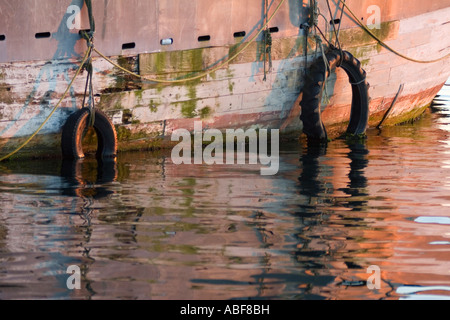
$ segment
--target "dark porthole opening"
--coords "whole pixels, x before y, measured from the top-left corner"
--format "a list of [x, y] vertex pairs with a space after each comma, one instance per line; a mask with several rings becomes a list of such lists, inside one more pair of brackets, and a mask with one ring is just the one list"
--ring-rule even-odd
[[211, 40], [211, 36], [209, 35], [204, 35], [206, 36], [202, 36], [198, 37], [198, 41], [200, 42], [204, 42], [209, 41]]
[[40, 33], [36, 33], [35, 36], [36, 39], [42, 39], [49, 38], [51, 37], [51, 33], [49, 32], [42, 32]]
[[132, 43], [126, 43], [122, 45], [122, 50], [125, 50], [134, 49], [136, 46], [135, 42], [130, 42]]

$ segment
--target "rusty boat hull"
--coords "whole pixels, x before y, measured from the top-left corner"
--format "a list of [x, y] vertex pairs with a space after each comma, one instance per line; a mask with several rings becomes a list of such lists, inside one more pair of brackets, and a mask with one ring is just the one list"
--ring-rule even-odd
[[[95, 105], [108, 115], [116, 127], [120, 150], [139, 149], [157, 147], [178, 128], [193, 129], [194, 121], [203, 121], [205, 128], [273, 128], [299, 136], [302, 129], [300, 102], [306, 71], [321, 55], [317, 42], [311, 34], [307, 37], [301, 25], [309, 20], [309, 1], [285, 0], [268, 25], [272, 41], [268, 52], [262, 35], [249, 42], [282, 0], [267, 1], [257, 0], [240, 1], [236, 0], [213, 1], [201, 0], [144, 0], [117, 1], [99, 0], [92, 4], [96, 24], [95, 47], [118, 65], [144, 77], [162, 80], [194, 77], [192, 81], [168, 84], [142, 80], [125, 73], [98, 55], [93, 54]], [[31, 135], [45, 120], [64, 92], [73, 76], [87, 47], [79, 32], [90, 28], [87, 10], [83, 0], [42, 0], [33, 2], [0, 0], [0, 143], [3, 153], [13, 150], [25, 138]], [[325, 0], [319, 2], [320, 13], [319, 26], [328, 40], [333, 41], [334, 34], [330, 25], [331, 16], [339, 25], [339, 38], [342, 48], [352, 53], [362, 64], [370, 84], [370, 126], [377, 126], [391, 106], [401, 87], [402, 91], [384, 124], [391, 125], [414, 119], [422, 114], [450, 76], [449, 58], [432, 63], [419, 63], [406, 60], [390, 51], [365, 32], [347, 11], [340, 20], [339, 1], [330, 1], [331, 15]], [[347, 4], [363, 23], [369, 23], [380, 8], [379, 25], [373, 31], [384, 43], [404, 54], [419, 60], [432, 60], [448, 54], [450, 45], [450, 0], [417, 1], [347, 0]], [[70, 115], [83, 104], [87, 71], [83, 71], [56, 112], [24, 150], [33, 155], [59, 155], [62, 127]], [[322, 119], [329, 132], [339, 132], [350, 118], [351, 86], [344, 71], [338, 69], [328, 78], [322, 108]], [[245, 50], [232, 60], [227, 60], [245, 46]], [[195, 76], [211, 69], [201, 77]]]

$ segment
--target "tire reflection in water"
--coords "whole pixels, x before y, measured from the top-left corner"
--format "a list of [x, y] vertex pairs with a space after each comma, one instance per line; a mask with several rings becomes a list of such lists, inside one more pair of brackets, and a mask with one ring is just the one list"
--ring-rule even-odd
[[95, 259], [90, 254], [92, 249], [90, 245], [93, 231], [92, 222], [94, 211], [95, 201], [110, 196], [115, 192], [104, 185], [116, 181], [118, 175], [116, 158], [112, 159], [100, 160], [89, 159], [73, 160], [63, 160], [61, 167], [61, 177], [66, 181], [66, 187], [62, 189], [62, 195], [82, 199], [83, 205], [76, 212], [80, 217], [83, 224], [76, 227], [82, 230], [83, 236], [82, 250], [81, 257], [82, 265], [79, 265], [81, 272], [81, 281], [87, 292], [86, 295], [90, 298], [96, 294], [88, 275], [91, 265], [95, 263]]
[[[365, 225], [364, 214], [368, 205], [368, 183], [365, 171], [369, 163], [366, 141], [357, 141], [346, 141], [345, 146], [346, 158], [350, 159], [347, 186], [336, 189], [334, 181], [336, 167], [328, 161], [335, 155], [329, 153], [337, 150], [330, 150], [326, 143], [321, 144], [307, 143], [301, 155], [300, 160], [302, 170], [298, 180], [298, 186], [299, 194], [307, 199], [300, 201], [295, 214], [298, 219], [297, 237], [298, 243], [294, 256], [296, 261], [309, 277], [307, 282], [299, 285], [305, 290], [303, 298], [310, 298], [315, 299], [322, 296], [323, 287], [328, 287], [332, 291], [339, 290], [341, 286], [366, 286], [365, 281], [347, 281], [346, 270], [351, 269], [359, 269], [363, 270], [366, 266], [361, 266], [361, 259], [356, 260], [349, 256], [346, 248], [348, 240], [352, 240], [350, 233], [345, 226]], [[336, 196], [341, 193], [347, 196]], [[340, 266], [333, 268], [333, 264]], [[336, 294], [331, 294], [330, 299]]]

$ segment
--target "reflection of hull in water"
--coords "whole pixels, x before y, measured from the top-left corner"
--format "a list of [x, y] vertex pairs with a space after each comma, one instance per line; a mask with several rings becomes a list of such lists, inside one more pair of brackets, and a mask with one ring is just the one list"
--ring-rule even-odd
[[[59, 220], [52, 223], [71, 228], [65, 236], [71, 239], [81, 238], [82, 254], [74, 255], [73, 249], [58, 263], [64, 265], [65, 259], [82, 265], [83, 289], [75, 295], [81, 298], [100, 296], [113, 298], [129, 296], [145, 299], [210, 299], [292, 297], [303, 299], [322, 297], [333, 298], [341, 288], [335, 283], [349, 278], [345, 268], [331, 261], [338, 271], [327, 271], [328, 259], [339, 260], [340, 252], [345, 246], [345, 241], [326, 237], [317, 238], [328, 212], [321, 209], [320, 199], [329, 192], [325, 187], [326, 180], [332, 177], [322, 173], [327, 149], [321, 146], [309, 146], [302, 156], [300, 169], [289, 173], [283, 182], [260, 176], [259, 168], [216, 166], [189, 166], [189, 175], [185, 166], [174, 165], [163, 157], [152, 158], [147, 155], [138, 161], [139, 154], [128, 154], [115, 162], [102, 163], [98, 169], [96, 160], [63, 162], [60, 169], [53, 165], [40, 170], [43, 175], [55, 176], [53, 180], [41, 179], [54, 186], [59, 184], [62, 188], [53, 190], [68, 200], [64, 207], [71, 208], [70, 215], [56, 214]], [[367, 184], [365, 177], [367, 151], [363, 145], [351, 145], [349, 151], [350, 169], [347, 173], [350, 182], [344, 192], [352, 197], [365, 197]], [[358, 214], [364, 211], [368, 201], [359, 200], [349, 203], [348, 208]], [[361, 258], [351, 259], [342, 254], [342, 259], [354, 262], [350, 265], [364, 267], [366, 263]], [[14, 230], [9, 230], [7, 242], [14, 251]], [[21, 243], [28, 242], [31, 248], [35, 240], [21, 237]], [[278, 194], [282, 199], [287, 188], [293, 193], [284, 200], [278, 199]], [[320, 292], [327, 283], [331, 288], [328, 293]], [[286, 234], [283, 229], [292, 230], [292, 234]], [[281, 214], [285, 210], [296, 214]], [[132, 188], [125, 181], [133, 181]], [[47, 185], [36, 189], [50, 189]], [[347, 236], [344, 230], [340, 238]], [[103, 247], [98, 247], [99, 243], [106, 243]]]
[[[401, 190], [375, 182], [386, 180], [386, 175], [409, 169], [397, 159], [417, 155], [413, 137], [437, 134], [431, 140], [444, 141], [448, 135], [418, 126], [409, 144], [392, 142], [389, 133], [400, 128], [386, 128], [380, 136], [374, 136], [365, 144], [350, 144], [340, 141], [324, 146], [304, 146], [298, 152], [282, 153], [280, 174], [275, 177], [262, 177], [257, 166], [176, 166], [163, 155], [155, 157], [142, 153], [120, 155], [117, 163], [102, 170], [111, 173], [99, 179], [96, 160], [72, 163], [63, 169], [57, 166], [36, 164], [34, 170], [41, 173], [33, 184], [28, 183], [32, 178], [25, 179], [33, 170], [19, 162], [3, 164], [16, 175], [2, 175], [0, 196], [4, 203], [12, 204], [11, 196], [25, 203], [36, 202], [31, 212], [24, 212], [23, 206], [2, 207], [0, 214], [4, 239], [0, 243], [1, 252], [11, 252], [19, 255], [26, 249], [31, 261], [38, 261], [32, 279], [46, 267], [49, 274], [61, 273], [61, 266], [81, 264], [83, 273], [83, 289], [76, 293], [80, 298], [113, 298], [122, 297], [162, 299], [261, 298], [386, 298], [395, 297], [395, 285], [406, 284], [446, 283], [447, 267], [446, 251], [439, 252], [425, 248], [418, 266], [416, 245], [438, 240], [446, 231], [444, 226], [418, 224], [406, 219], [413, 214], [397, 204], [402, 199]], [[370, 292], [364, 283], [369, 275], [365, 271], [372, 263], [381, 266], [383, 281], [381, 290]], [[430, 161], [429, 155], [423, 155], [424, 166], [428, 169], [441, 164]], [[394, 176], [425, 182], [418, 171], [415, 176], [398, 174]], [[42, 282], [68, 278], [62, 274], [41, 279], [40, 288], [42, 295]], [[435, 202], [425, 192], [417, 204]], [[53, 265], [43, 267], [42, 261], [56, 261]], [[25, 225], [17, 223], [17, 219], [29, 219]], [[2, 291], [11, 295], [13, 286]], [[439, 214], [439, 208], [434, 207], [433, 214]], [[435, 274], [428, 273], [431, 264]], [[386, 148], [391, 151], [386, 157]], [[445, 193], [435, 195], [445, 197]]]
[[[304, 80], [305, 57], [304, 32], [298, 26], [307, 20], [307, 8], [301, 8], [299, 1], [288, 0], [271, 22], [273, 69], [263, 58], [261, 37], [236, 59], [209, 75], [195, 81], [170, 85], [153, 84], [134, 80], [100, 58], [94, 57], [94, 85], [98, 107], [107, 112], [117, 126], [121, 150], [154, 146], [155, 137], [169, 135], [176, 128], [192, 129], [194, 119], [202, 119], [209, 127], [226, 128], [257, 126], [301, 131], [299, 96]], [[264, 16], [264, 0], [252, 0], [244, 5], [234, 0], [215, 2], [200, 0], [186, 2], [180, 5], [178, 0], [140, 1], [128, 1], [125, 9], [123, 2], [93, 1], [97, 28], [95, 43], [96, 47], [124, 67], [146, 76], [167, 79], [198, 72], [235, 52], [237, 43], [247, 41], [261, 27]], [[31, 6], [29, 2], [0, 0], [1, 6], [5, 8], [0, 15], [0, 59], [0, 134], [4, 141], [11, 139], [6, 147], [12, 148], [18, 144], [15, 138], [29, 135], [41, 124], [66, 87], [74, 72], [75, 58], [85, 51], [85, 41], [80, 39], [77, 30], [68, 30], [68, 21], [72, 22], [74, 6], [81, 7], [83, 0], [43, 0]], [[368, 74], [371, 116], [370, 124], [377, 124], [390, 106], [401, 83], [406, 86], [385, 124], [401, 122], [418, 116], [430, 102], [450, 74], [448, 60], [424, 65], [404, 60], [383, 48], [346, 17], [342, 21], [340, 36], [343, 48], [353, 53], [361, 62]], [[450, 25], [447, 20], [450, 8], [445, 0], [433, 0], [428, 2], [399, 0], [389, 2], [378, 0], [369, 3], [381, 7], [381, 29], [375, 32], [383, 41], [411, 57], [427, 60], [444, 55], [449, 44]], [[82, 103], [85, 81], [83, 72], [61, 108], [43, 129], [42, 136], [32, 141], [30, 147], [38, 147], [43, 153], [46, 146], [54, 152], [60, 141], [58, 133], [68, 116]], [[348, 121], [351, 90], [346, 75], [339, 70], [328, 81], [327, 90], [329, 101], [322, 114], [324, 123], [329, 127]], [[347, 5], [366, 21], [370, 16], [366, 2], [350, 0]], [[315, 44], [311, 36], [308, 51], [310, 64], [314, 59]], [[81, 28], [87, 29], [86, 11], [83, 6]], [[161, 39], [173, 39], [173, 45], [161, 45]], [[328, 12], [325, 1], [319, 1], [321, 12]], [[279, 2], [275, 1], [269, 11], [269, 15]], [[52, 37], [44, 38], [46, 29]], [[30, 16], [47, 18], [30, 20]], [[333, 7], [336, 17], [341, 13]], [[21, 12], [11, 16], [7, 12]], [[40, 26], [29, 21], [40, 21]], [[24, 28], [12, 28], [18, 24]]]
[[[2, 255], [8, 252], [20, 254], [24, 249], [33, 257], [35, 248], [45, 248], [49, 253], [38, 250], [39, 261], [54, 261], [45, 265], [36, 266], [34, 271], [56, 276], [40, 277], [36, 285], [39, 289], [34, 290], [34, 274], [30, 275], [25, 295], [47, 297], [94, 298], [98, 292], [102, 298], [128, 297], [142, 299], [208, 299], [212, 296], [205, 290], [196, 291], [193, 287], [224, 286], [243, 288], [235, 293], [225, 292], [222, 298], [265, 295], [275, 296], [281, 294], [283, 285], [274, 285], [272, 289], [264, 288], [264, 268], [226, 268], [249, 259], [249, 265], [257, 265], [267, 257], [268, 250], [258, 248], [278, 238], [268, 231], [265, 236], [264, 226], [266, 222], [263, 215], [247, 216], [249, 201], [236, 199], [230, 201], [225, 192], [232, 185], [241, 186], [239, 193], [252, 193], [254, 185], [243, 186], [240, 180], [242, 173], [239, 169], [235, 178], [231, 177], [229, 172], [220, 179], [205, 179], [212, 183], [206, 186], [196, 184], [196, 179], [179, 175], [186, 170], [161, 158], [152, 158], [147, 155], [143, 161], [136, 161], [137, 155], [131, 155], [132, 161], [120, 158], [119, 165], [114, 161], [98, 164], [96, 160], [67, 161], [55, 166], [55, 161], [50, 165], [28, 166], [11, 163], [7, 167], [14, 171], [14, 175], [3, 176], [0, 188], [4, 190], [18, 189], [17, 193], [2, 192], [2, 203], [12, 203], [11, 197], [28, 201], [36, 194], [36, 206], [30, 212], [4, 207], [0, 211], [0, 217], [6, 219], [11, 214], [34, 220], [20, 228], [6, 223], [1, 229], [7, 230], [0, 244]], [[82, 267], [82, 290], [72, 292], [64, 288], [65, 268], [74, 264]], [[235, 208], [241, 203], [243, 210], [225, 225], [214, 225], [220, 213], [214, 216], [205, 212], [214, 198], [213, 208], [226, 214], [226, 207], [231, 205]], [[27, 189], [22, 191], [21, 183], [36, 170], [40, 172], [33, 183], [27, 183]], [[3, 293], [5, 298], [10, 298], [20, 294], [12, 287]], [[133, 167], [131, 175], [129, 166], [140, 166], [144, 175]], [[258, 177], [259, 169], [247, 174]], [[51, 190], [52, 194], [42, 194], [39, 190]], [[254, 223], [261, 225], [255, 235]], [[134, 181], [132, 186], [127, 184], [128, 179]], [[197, 170], [189, 170], [194, 176]], [[199, 201], [206, 209], [202, 211]], [[131, 189], [124, 190], [122, 184]], [[39, 222], [46, 220], [45, 226]]]

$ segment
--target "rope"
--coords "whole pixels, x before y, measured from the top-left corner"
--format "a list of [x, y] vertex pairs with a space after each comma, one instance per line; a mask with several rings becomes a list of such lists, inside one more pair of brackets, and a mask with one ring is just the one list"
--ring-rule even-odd
[[310, 20], [309, 25], [312, 26], [317, 26], [319, 22], [319, 14], [320, 16], [318, 5], [316, 0], [310, 0], [312, 1], [310, 4]]
[[87, 42], [89, 50], [89, 55], [86, 64], [85, 69], [88, 71], [85, 92], [82, 107], [84, 108], [87, 94], [88, 86], [89, 84], [89, 108], [90, 112], [89, 117], [89, 127], [93, 127], [95, 122], [95, 104], [93, 90], [93, 74], [92, 55], [94, 44], [95, 25], [95, 21], [92, 8], [92, 0], [85, 0], [86, 8], [87, 6], [90, 28], [89, 33], [82, 31], [82, 36]]
[[[344, 15], [345, 8], [346, 7], [342, 6], [341, 11], [341, 13], [339, 21], [340, 21], [339, 26], [337, 32], [337, 38], [339, 38], [339, 36], [342, 24], [343, 15]], [[343, 2], [345, 3], [346, 0], [339, 0], [339, 6], [340, 8], [340, 3]]]
[[90, 122], [93, 126], [95, 112], [93, 112], [94, 106], [92, 80], [93, 67], [92, 66], [93, 39], [93, 35], [95, 32], [95, 21], [93, 16], [92, 5], [91, 0], [84, 0], [87, 7], [90, 25], [90, 29], [89, 33], [83, 32], [82, 37], [87, 41], [88, 45], [88, 49], [86, 52], [80, 65], [71, 81], [67, 87], [63, 95], [50, 113], [44, 121], [32, 135], [23, 143], [16, 149], [7, 155], [0, 158], [0, 162], [2, 162], [15, 154], [24, 148], [42, 129], [54, 114], [61, 104], [67, 95], [69, 91], [72, 87], [75, 80], [83, 69], [87, 69], [88, 73], [85, 91], [85, 95], [83, 101], [83, 106], [84, 106], [88, 84], [89, 83], [90, 98], [91, 108], [91, 115]]
[[85, 2], [88, 12], [90, 27], [90, 31], [92, 34], [95, 33], [95, 22], [93, 14], [92, 5], [92, 1], [90, 0], [85, 0]]
[[78, 76], [83, 68], [85, 63], [87, 60], [89, 56], [89, 50], [87, 50], [81, 64], [80, 65], [71, 81], [68, 86], [63, 95], [51, 112], [37, 130], [21, 145], [15, 150], [7, 155], [1, 158], [0, 157], [0, 162], [1, 162], [9, 158], [18, 152], [26, 146], [41, 130], [44, 126], [50, 119], [59, 107], [69, 91], [73, 85], [73, 84], [75, 80]]
[[[95, 31], [95, 23], [92, 11], [92, 4], [91, 0], [85, 0], [88, 11], [90, 25], [90, 29], [89, 33], [83, 32], [81, 37], [85, 38], [88, 43], [88, 49], [85, 54], [81, 63], [74, 76], [60, 99], [51, 112], [39, 127], [28, 139], [12, 152], [7, 155], [0, 158], [0, 162], [10, 158], [12, 156], [24, 148], [42, 129], [59, 107], [73, 85], [75, 80], [83, 69], [84, 67], [89, 72], [85, 90], [85, 95], [88, 88], [88, 82], [92, 100], [91, 103], [93, 109], [92, 88], [92, 64], [91, 62], [92, 52], [96, 52], [101, 57], [117, 68], [131, 75], [143, 80], [160, 83], [181, 83], [198, 79], [218, 70], [235, 59], [251, 45], [253, 41], [255, 41], [268, 26], [280, 9], [287, 0], [281, 0], [271, 17], [267, 19], [268, 10], [265, 19], [267, 20], [258, 33], [253, 36], [248, 43], [225, 61], [214, 68], [211, 69], [190, 78], [166, 80], [154, 79], [147, 78], [126, 69], [122, 67], [108, 58], [93, 46], [93, 35]], [[90, 122], [94, 121], [92, 117]], [[85, 101], [86, 96], [84, 98]]]
[[324, 80], [322, 86], [325, 97], [325, 101], [327, 105], [329, 102], [329, 98], [327, 90], [327, 82], [328, 78], [327, 77], [327, 73], [329, 73], [331, 71], [329, 62], [326, 56], [322, 40], [321, 40], [320, 36], [316, 35], [316, 41], [319, 45], [325, 68], [324, 75]]
[[367, 80], [367, 77], [364, 77], [364, 78], [359, 81], [360, 82], [354, 82], [356, 83], [348, 82], [352, 85], [359, 85], [363, 83]]
[[[264, 42], [264, 79], [262, 80], [266, 81], [267, 72], [271, 70], [273, 66], [272, 59], [272, 37], [270, 33], [270, 30], [266, 30], [263, 32]], [[267, 70], [267, 58], [269, 65]]]
[[[311, 0], [310, 11], [310, 18], [309, 23], [313, 23], [311, 25], [314, 29], [315, 36], [317, 34], [317, 30], [320, 33], [323, 39], [328, 44], [330, 48], [334, 48], [334, 45], [328, 40], [325, 34], [327, 34], [328, 34], [328, 19], [324, 16], [326, 15], [322, 14], [318, 6], [317, 0]], [[325, 22], [325, 33], [324, 35], [324, 33], [319, 26], [319, 17], [323, 18]]]
[[[263, 54], [264, 54], [263, 58], [264, 62], [264, 76], [263, 81], [266, 81], [267, 79], [267, 65], [266, 67], [267, 59], [267, 55], [268, 35], [268, 26], [267, 23], [264, 32], [263, 31], [264, 46]], [[265, 0], [264, 7], [264, 13], [265, 17], [264, 20], [266, 23], [266, 20], [268, 16], [268, 0]]]
[[[336, 40], [335, 44], [339, 50], [340, 51], [341, 59], [338, 66], [339, 68], [342, 64], [343, 60], [343, 51], [339, 38], [340, 27], [342, 23], [341, 24], [341, 19], [339, 25], [339, 31], [337, 28], [335, 22], [334, 16], [332, 12], [331, 7], [329, 0], [326, 0], [328, 9], [329, 10], [330, 18], [332, 22], [333, 29], [335, 36]], [[342, 7], [341, 18], [342, 19], [343, 12], [343, 8]]]
[[150, 78], [143, 76], [126, 69], [114, 62], [94, 47], [93, 49], [97, 54], [115, 67], [124, 72], [139, 79], [152, 82], [161, 83], [182, 83], [199, 79], [212, 73], [220, 69], [225, 65], [236, 59], [239, 55], [243, 52], [257, 39], [270, 23], [276, 15], [282, 6], [287, 0], [281, 0], [274, 12], [267, 20], [260, 30], [251, 38], [247, 44], [226, 60], [213, 68], [200, 73], [197, 75], [192, 77], [180, 79], [172, 79], [166, 80]]
[[331, 6], [329, 2], [329, 0], [326, 0], [327, 6], [329, 11], [330, 17], [332, 23], [334, 34], [335, 34], [336, 42], [337, 47], [342, 51], [341, 47], [337, 30], [333, 13], [332, 14]]
[[[308, 77], [307, 70], [308, 63], [307, 62], [307, 52], [309, 32], [312, 27], [314, 31], [314, 36], [316, 43], [316, 49], [315, 56], [319, 48], [324, 64], [325, 68], [324, 75], [324, 81], [322, 85], [322, 89], [324, 93], [326, 103], [330, 102], [329, 101], [326, 84], [327, 80], [327, 73], [330, 72], [330, 67], [328, 59], [327, 59], [323, 43], [322, 38], [327, 42], [330, 48], [335, 48], [326, 37], [325, 35], [318, 25], [320, 16], [324, 18], [326, 22], [325, 24], [326, 28], [328, 24], [326, 17], [321, 13], [316, 0], [311, 0], [309, 10], [310, 17], [309, 18], [309, 22], [300, 26], [306, 30], [306, 41], [305, 45], [306, 49], [305, 58], [305, 77]], [[330, 6], [329, 6], [331, 19], [333, 19]], [[338, 38], [336, 38], [338, 44], [339, 43]], [[327, 33], [327, 28], [325, 32]]]
[[369, 28], [359, 21], [359, 19], [344, 1], [343, 5], [349, 12], [353, 17], [357, 24], [362, 28], [373, 38], [381, 45], [393, 53], [405, 59], [413, 62], [426, 64], [427, 63], [433, 63], [444, 60], [450, 57], [450, 53], [442, 57], [436, 59], [430, 60], [420, 60], [409, 57], [397, 51], [388, 45], [373, 33]]
[[[319, 21], [319, 17], [321, 16], [327, 21], [326, 17], [321, 13], [316, 0], [309, 0], [309, 18], [308, 22], [301, 24], [300, 28], [305, 30], [305, 81], [308, 76], [308, 40], [311, 29], [313, 30], [314, 38], [316, 42], [315, 54], [313, 55], [317, 56], [317, 52], [319, 48], [325, 65], [325, 69], [324, 80], [322, 87], [324, 91], [325, 96], [325, 100], [328, 101], [328, 97], [326, 85], [327, 77], [326, 73], [330, 71], [330, 67], [329, 62], [326, 57], [325, 50], [323, 44], [322, 38], [326, 41], [331, 48], [334, 47], [328, 40], [318, 25]], [[325, 27], [328, 23], [326, 22]], [[331, 15], [331, 9], [330, 12]]]

